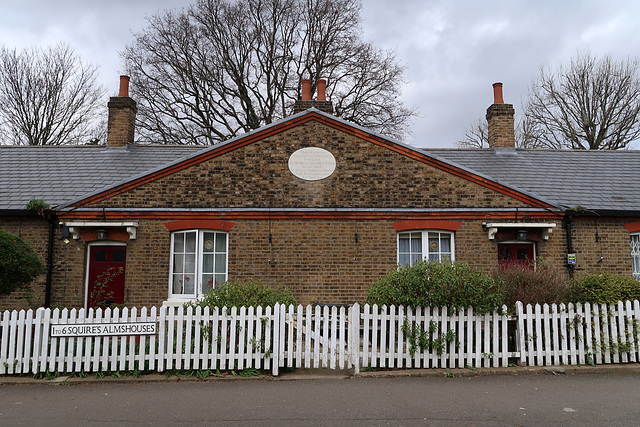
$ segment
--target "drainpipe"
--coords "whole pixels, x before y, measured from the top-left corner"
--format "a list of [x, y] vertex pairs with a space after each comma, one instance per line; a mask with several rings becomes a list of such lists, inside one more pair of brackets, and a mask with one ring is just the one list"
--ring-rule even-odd
[[[570, 254], [574, 253], [572, 241], [572, 229], [573, 217], [571, 213], [567, 211], [565, 218], [565, 227], [567, 243], [567, 253]], [[568, 270], [570, 276], [572, 279], [574, 275], [575, 265], [567, 263], [566, 266]]]
[[47, 253], [47, 265], [46, 280], [45, 293], [44, 308], [50, 308], [51, 298], [52, 282], [54, 246], [54, 241], [55, 227], [57, 223], [57, 218], [55, 213], [53, 210], [49, 210], [44, 214], [49, 224], [48, 248]]

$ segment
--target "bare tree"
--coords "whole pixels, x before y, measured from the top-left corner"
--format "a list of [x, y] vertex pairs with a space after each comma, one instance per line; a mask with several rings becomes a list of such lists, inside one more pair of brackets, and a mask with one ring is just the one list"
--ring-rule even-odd
[[138, 126], [140, 138], [147, 141], [188, 144], [214, 144], [282, 118], [290, 113], [292, 105], [300, 96], [300, 79], [309, 78], [314, 84], [319, 77], [327, 80], [327, 96], [334, 103], [335, 115], [396, 138], [405, 136], [415, 112], [403, 106], [398, 100], [404, 69], [396, 63], [393, 52], [381, 50], [360, 40], [360, 2], [352, 0], [200, 0], [187, 10], [163, 12], [148, 19], [147, 25], [122, 54], [128, 74], [132, 77], [132, 91], [139, 101]]
[[68, 46], [62, 44], [43, 50], [34, 48], [22, 51], [10, 50], [4, 47], [0, 48], [0, 133], [3, 137], [3, 143], [26, 145], [51, 145], [83, 143], [96, 136], [92, 123], [95, 118], [104, 95], [104, 89], [96, 84], [97, 71], [96, 67], [84, 64]]
[[639, 63], [637, 59], [615, 60], [609, 55], [599, 58], [587, 52], [580, 52], [570, 62], [568, 66], [559, 64], [556, 69], [542, 69], [539, 76], [530, 86], [528, 101], [525, 106], [525, 115], [532, 125], [539, 129], [540, 143], [546, 148], [601, 149], [621, 149], [640, 137], [640, 88]]
[[470, 128], [468, 128], [462, 140], [458, 141], [456, 145], [461, 148], [471, 148], [480, 149], [489, 147], [488, 140], [488, 126], [487, 121], [480, 117], [477, 121], [472, 124]]

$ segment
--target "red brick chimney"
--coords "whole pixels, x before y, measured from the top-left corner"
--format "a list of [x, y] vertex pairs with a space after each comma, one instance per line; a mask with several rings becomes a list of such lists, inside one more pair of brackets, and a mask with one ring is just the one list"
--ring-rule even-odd
[[301, 99], [297, 100], [294, 104], [293, 110], [294, 114], [304, 111], [310, 108], [315, 108], [330, 114], [333, 114], [333, 107], [332, 102], [326, 99], [326, 80], [320, 79], [316, 81], [317, 93], [317, 99], [312, 101], [311, 94], [311, 79], [301, 79]]
[[129, 76], [120, 76], [120, 85], [118, 97], [111, 97], [108, 103], [108, 120], [107, 143], [107, 147], [123, 147], [134, 142], [135, 124], [135, 119], [137, 111], [136, 102], [129, 97]]
[[493, 148], [515, 148], [514, 117], [515, 111], [512, 104], [505, 104], [503, 98], [502, 83], [493, 83], [494, 99], [494, 103], [487, 109], [486, 118], [488, 122], [488, 138], [489, 146]]

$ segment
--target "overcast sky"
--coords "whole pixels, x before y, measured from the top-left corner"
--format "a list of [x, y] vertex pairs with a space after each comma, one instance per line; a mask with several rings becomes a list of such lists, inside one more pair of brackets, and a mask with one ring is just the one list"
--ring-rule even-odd
[[[503, 82], [505, 102], [514, 104], [517, 115], [527, 94], [527, 86], [543, 66], [567, 60], [580, 49], [588, 49], [595, 54], [611, 53], [616, 59], [640, 55], [640, 2], [636, 0], [551, 0], [520, 1], [516, 0], [441, 0], [363, 0], [363, 38], [381, 47], [396, 50], [398, 61], [406, 66], [403, 96], [406, 105], [419, 108], [420, 116], [413, 125], [413, 135], [407, 142], [419, 147], [453, 147], [471, 125], [484, 115], [487, 107], [492, 103], [492, 82]], [[181, 0], [0, 0], [0, 43], [8, 48], [52, 45], [60, 41], [68, 43], [83, 60], [99, 65], [100, 81], [112, 96], [117, 93], [122, 67], [118, 52], [132, 40], [131, 33], [140, 31], [145, 25], [145, 18], [162, 10], [185, 7], [195, 1]]]

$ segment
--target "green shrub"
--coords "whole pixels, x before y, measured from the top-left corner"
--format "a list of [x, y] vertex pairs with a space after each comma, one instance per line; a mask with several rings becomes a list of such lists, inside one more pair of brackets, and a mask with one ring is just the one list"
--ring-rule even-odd
[[255, 281], [251, 281], [243, 283], [236, 281], [228, 282], [207, 291], [204, 295], [203, 299], [194, 304], [194, 306], [208, 307], [213, 308], [251, 306], [255, 307], [260, 306], [265, 307], [274, 305], [277, 303], [288, 305], [297, 303], [290, 290], [286, 287], [272, 286]]
[[493, 279], [479, 270], [473, 268], [462, 262], [445, 262], [441, 263], [424, 261], [420, 261], [411, 266], [399, 266], [371, 285], [368, 292], [367, 303], [382, 305], [404, 305], [414, 308], [418, 306], [429, 307], [439, 307], [446, 306], [454, 310], [471, 307], [482, 314], [501, 309], [503, 302], [502, 292]]
[[518, 300], [524, 304], [549, 304], [566, 302], [568, 298], [569, 280], [567, 273], [563, 270], [549, 266], [541, 260], [538, 260], [535, 271], [529, 265], [517, 264], [511, 265], [500, 269], [493, 274], [493, 278], [503, 290], [505, 299], [505, 304], [510, 308], [515, 307], [515, 304]]
[[17, 288], [23, 288], [27, 286], [32, 282], [40, 275], [46, 272], [45, 266], [29, 244], [21, 238], [1, 230], [0, 231], [0, 295], [7, 295]]
[[628, 300], [640, 300], [640, 283], [632, 278], [607, 272], [598, 274], [586, 274], [572, 282], [570, 292], [570, 299], [574, 302], [585, 302], [601, 304], [610, 304]]

